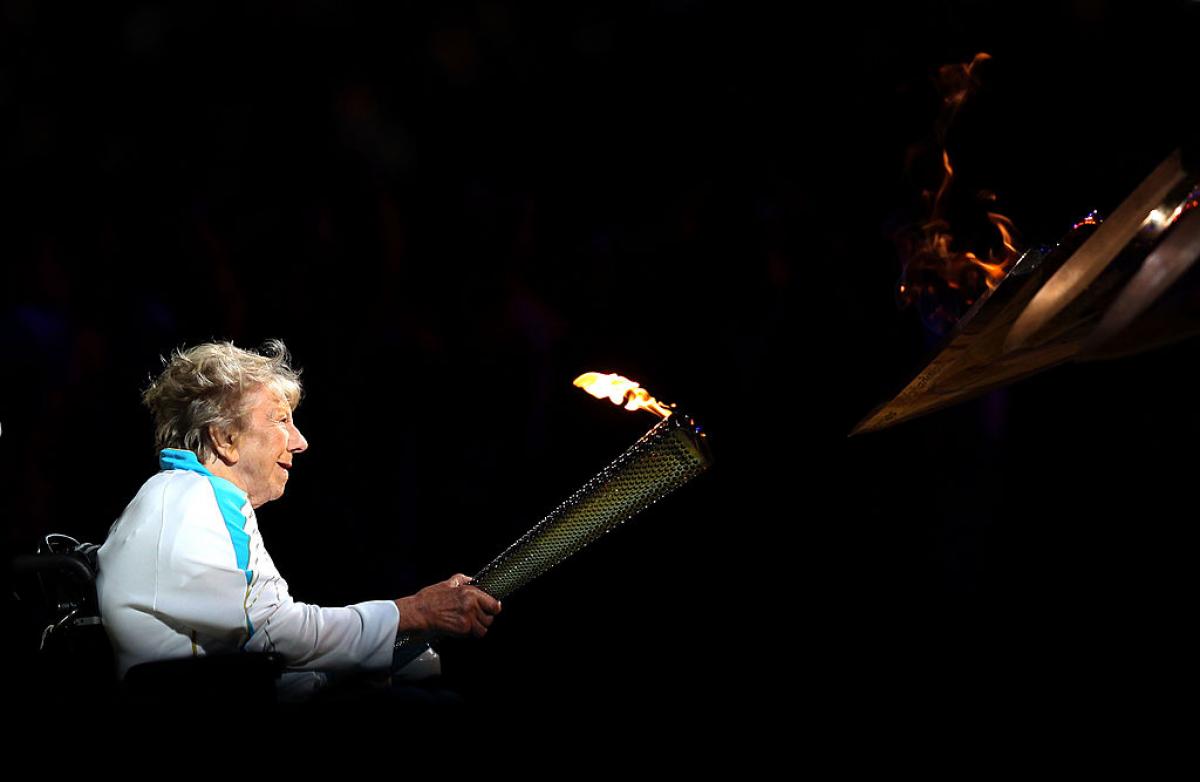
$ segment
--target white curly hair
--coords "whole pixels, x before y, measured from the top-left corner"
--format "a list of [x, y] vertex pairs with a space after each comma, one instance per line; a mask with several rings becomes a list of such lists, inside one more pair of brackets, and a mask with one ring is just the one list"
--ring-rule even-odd
[[210, 427], [215, 425], [219, 430], [237, 432], [243, 427], [248, 395], [262, 385], [271, 388], [285, 398], [293, 409], [299, 404], [302, 393], [299, 370], [292, 368], [290, 355], [282, 340], [269, 340], [256, 352], [236, 347], [232, 342], [211, 342], [188, 348], [178, 347], [169, 359], [163, 358], [164, 370], [142, 394], [143, 401], [152, 413], [155, 421], [156, 449], [173, 448], [194, 451], [202, 464], [216, 456], [209, 433]]

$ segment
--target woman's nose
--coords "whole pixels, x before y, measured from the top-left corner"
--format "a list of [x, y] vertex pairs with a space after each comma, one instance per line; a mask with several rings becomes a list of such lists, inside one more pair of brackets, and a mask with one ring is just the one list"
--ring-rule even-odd
[[296, 453], [300, 453], [306, 451], [308, 447], [308, 443], [305, 437], [293, 423], [291, 426], [291, 436], [289, 440], [289, 451]]

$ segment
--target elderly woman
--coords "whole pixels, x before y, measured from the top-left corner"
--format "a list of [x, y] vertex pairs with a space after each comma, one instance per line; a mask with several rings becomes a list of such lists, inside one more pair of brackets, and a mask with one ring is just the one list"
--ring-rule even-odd
[[327, 609], [294, 601], [266, 549], [257, 522], [256, 509], [284, 493], [295, 458], [309, 447], [292, 416], [302, 394], [299, 378], [281, 341], [272, 341], [259, 353], [239, 349], [231, 343], [211, 343], [176, 352], [142, 398], [154, 415], [161, 470], [146, 482], [111, 529], [99, 553], [98, 591], [101, 611], [122, 678], [133, 665], [148, 661], [246, 650], [277, 652], [291, 668], [309, 670], [389, 670], [397, 636], [484, 636], [501, 604], [472, 585], [462, 573], [406, 597]]

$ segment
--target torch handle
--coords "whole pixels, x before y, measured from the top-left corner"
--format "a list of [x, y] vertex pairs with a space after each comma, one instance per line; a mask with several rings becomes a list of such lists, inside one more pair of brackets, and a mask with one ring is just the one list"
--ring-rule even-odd
[[[702, 428], [691, 419], [677, 413], [658, 423], [633, 445], [486, 566], [468, 582], [499, 600], [507, 596], [674, 491], [711, 466], [712, 460]], [[402, 634], [395, 641], [392, 670], [394, 678], [407, 678], [405, 668], [420, 667], [419, 661], [430, 654], [436, 662], [436, 654], [427, 642]]]
[[711, 466], [712, 462], [703, 430], [686, 416], [677, 414], [659, 422], [632, 446], [476, 574], [472, 583], [497, 599], [503, 599], [520, 587], [549, 570], [669, 494]]

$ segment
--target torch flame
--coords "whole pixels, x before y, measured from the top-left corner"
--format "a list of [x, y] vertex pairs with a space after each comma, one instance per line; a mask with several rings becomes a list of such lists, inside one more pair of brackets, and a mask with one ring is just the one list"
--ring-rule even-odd
[[624, 405], [626, 410], [635, 411], [641, 409], [647, 410], [665, 419], [671, 415], [672, 411], [658, 401], [636, 382], [619, 375], [593, 372], [587, 372], [576, 378], [573, 384], [599, 399], [608, 399], [617, 405]]

